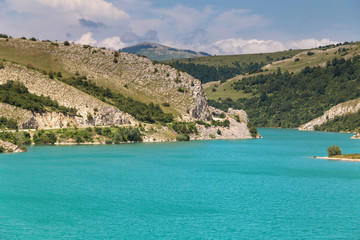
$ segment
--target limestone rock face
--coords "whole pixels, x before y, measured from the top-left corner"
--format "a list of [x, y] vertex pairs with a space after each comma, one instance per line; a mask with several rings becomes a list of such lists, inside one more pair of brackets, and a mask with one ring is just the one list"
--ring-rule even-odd
[[[206, 127], [202, 125], [198, 125], [199, 136], [194, 136], [195, 139], [211, 139], [215, 137], [217, 139], [248, 139], [252, 138], [249, 130], [247, 126], [248, 118], [246, 112], [242, 110], [236, 110], [229, 108], [227, 113], [219, 109], [209, 106], [209, 111], [214, 115], [212, 118], [219, 121], [229, 120], [230, 124], [229, 127], [220, 127], [216, 126]], [[221, 115], [222, 113], [226, 117], [222, 119], [215, 116]], [[239, 116], [240, 123], [237, 121], [235, 115]], [[222, 133], [220, 135], [218, 130]], [[260, 135], [257, 137], [261, 137]]]
[[317, 125], [319, 126], [325, 123], [330, 120], [334, 119], [335, 117], [345, 115], [351, 113], [355, 113], [359, 111], [360, 109], [360, 99], [357, 99], [353, 100], [338, 104], [327, 111], [321, 116], [301, 126], [300, 126], [299, 130], [310, 130], [308, 131], [314, 130], [314, 126]]
[[247, 123], [249, 121], [248, 118], [247, 113], [243, 110], [238, 110], [230, 108], [228, 110], [228, 114], [232, 117], [238, 116], [241, 122], [243, 122]]
[[[229, 117], [225, 118], [228, 119], [230, 123], [230, 127], [218, 127], [212, 126], [207, 128], [204, 126], [200, 125], [198, 126], [198, 130], [200, 135], [199, 137], [195, 136], [195, 139], [212, 139], [212, 134], [217, 139], [250, 139], [252, 138], [246, 123], [240, 123], [233, 119]], [[218, 130], [220, 130], [221, 134], [218, 133]]]

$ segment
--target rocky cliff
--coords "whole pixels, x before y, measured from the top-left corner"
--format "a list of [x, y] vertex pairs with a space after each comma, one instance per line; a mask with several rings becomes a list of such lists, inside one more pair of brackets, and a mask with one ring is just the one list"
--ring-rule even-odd
[[321, 116], [301, 126], [300, 126], [299, 130], [314, 130], [314, 126], [318, 125], [319, 126], [336, 117], [339, 116], [345, 115], [351, 113], [355, 113], [359, 111], [360, 109], [360, 99], [357, 99], [353, 100], [338, 104], [327, 111]]
[[[0, 69], [0, 85], [10, 80], [24, 84], [31, 94], [47, 96], [56, 101], [62, 106], [77, 109], [77, 114], [73, 116], [57, 112], [36, 113], [10, 105], [2, 103], [0, 105], [0, 116], [17, 119], [19, 128], [57, 129], [72, 126], [82, 127], [118, 125], [136, 125], [140, 123], [130, 115], [84, 92], [61, 81], [44, 74], [43, 71], [60, 72], [67, 77], [82, 76], [99, 86], [146, 103], [154, 102], [162, 106], [165, 102], [168, 107], [162, 107], [163, 111], [172, 113], [177, 121], [204, 121], [209, 123], [213, 118], [212, 112], [221, 111], [216, 109], [210, 109], [200, 81], [167, 65], [154, 63], [150, 60], [136, 55], [74, 44], [66, 45], [59, 42], [54, 43], [14, 39], [4, 40], [0, 38], [0, 55], [3, 48], [12, 53], [4, 56], [8, 57]], [[191, 139], [207, 139], [215, 137], [221, 139], [252, 138], [247, 125], [247, 116], [244, 111], [229, 109], [229, 113], [224, 113], [231, 124], [226, 127], [209, 127], [197, 126], [199, 134]], [[145, 131], [145, 140], [154, 141], [175, 141], [176, 133], [168, 127], [154, 124], [147, 124], [149, 131]], [[219, 129], [222, 134], [217, 134]]]
[[[149, 103], [150, 102], [161, 104], [165, 102], [170, 104], [170, 107], [164, 110], [170, 112], [180, 119], [189, 117], [193, 119], [203, 119], [211, 117], [207, 109], [207, 102], [200, 81], [185, 73], [176, 70], [167, 65], [154, 63], [149, 59], [132, 54], [122, 52], [118, 53], [110, 50], [84, 46], [72, 43], [68, 46], [58, 42], [57, 43], [32, 41], [19, 39], [11, 39], [7, 41], [0, 39], [1, 46], [15, 52], [13, 55], [20, 54], [17, 56], [10, 56], [25, 65], [30, 64], [42, 70], [53, 70], [72, 75], [79, 74], [85, 76], [91, 81], [102, 87], [107, 88], [140, 101]], [[30, 61], [33, 57], [37, 61]]]

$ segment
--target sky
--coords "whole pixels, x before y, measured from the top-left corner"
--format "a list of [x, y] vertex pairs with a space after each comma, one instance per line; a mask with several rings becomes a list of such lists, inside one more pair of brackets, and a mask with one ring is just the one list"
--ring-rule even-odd
[[154, 42], [174, 47], [207, 52], [214, 55], [271, 52], [300, 48], [311, 48], [346, 41], [360, 41], [360, 0], [354, 0], [256, 0], [104, 0], [0, 0], [0, 32], [16, 37], [35, 37], [42, 40], [51, 40], [68, 41], [115, 49], [119, 49], [145, 41]]

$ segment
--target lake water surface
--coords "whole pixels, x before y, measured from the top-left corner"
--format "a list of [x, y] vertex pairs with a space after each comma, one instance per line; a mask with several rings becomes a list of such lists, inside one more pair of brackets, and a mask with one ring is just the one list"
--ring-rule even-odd
[[275, 239], [360, 239], [360, 163], [321, 160], [310, 158], [314, 156], [325, 156], [327, 147], [335, 144], [340, 146], [344, 152], [360, 152], [360, 140], [351, 140], [349, 134], [310, 132], [275, 129], [259, 129], [264, 139], [248, 140], [222, 140], [167, 143], [148, 143], [93, 146], [30, 147], [28, 153], [0, 155], [0, 239]]

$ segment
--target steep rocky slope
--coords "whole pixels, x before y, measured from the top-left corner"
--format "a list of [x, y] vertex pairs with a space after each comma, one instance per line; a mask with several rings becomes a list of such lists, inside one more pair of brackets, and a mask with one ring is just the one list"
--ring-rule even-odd
[[35, 67], [44, 70], [60, 71], [65, 75], [73, 75], [78, 74], [86, 76], [89, 80], [104, 88], [109, 88], [122, 94], [147, 103], [152, 102], [160, 104], [165, 102], [170, 104], [170, 108], [163, 109], [172, 113], [179, 118], [192, 119], [205, 119], [211, 116], [207, 110], [207, 102], [200, 82], [189, 75], [178, 71], [166, 65], [160, 64], [153, 64], [151, 60], [133, 54], [125, 53], [118, 53], [113, 51], [74, 44], [66, 45], [62, 43], [56, 43], [33, 41], [18, 39], [11, 39], [7, 41], [0, 39], [0, 54], [4, 56], [7, 60], [13, 60], [25, 65], [30, 64]]
[[360, 109], [360, 99], [357, 99], [353, 100], [338, 104], [327, 111], [321, 116], [301, 126], [300, 126], [299, 130], [314, 130], [314, 126], [318, 125], [319, 126], [336, 117], [339, 116], [345, 115], [351, 113], [355, 113], [359, 111]]
[[[71, 124], [76, 124], [81, 127], [84, 127], [98, 125], [118, 125], [135, 123], [135, 120], [128, 114], [122, 112], [118, 109], [114, 107], [104, 103], [97, 99], [88, 95], [87, 94], [57, 80], [51, 79], [45, 75], [38, 72], [16, 64], [8, 63], [4, 63], [4, 68], [0, 70], [0, 84], [6, 83], [6, 81], [11, 80], [22, 83], [28, 88], [29, 92], [40, 96], [41, 95], [48, 96], [52, 99], [57, 101], [60, 105], [77, 109], [77, 116], [70, 117], [60, 113], [55, 113], [33, 114], [33, 117], [37, 119], [36, 123], [30, 124], [29, 127], [34, 127], [37, 125], [41, 128], [54, 128], [66, 126], [68, 122]], [[30, 116], [29, 110], [24, 116]], [[92, 117], [91, 120], [87, 117], [89, 113]]]

